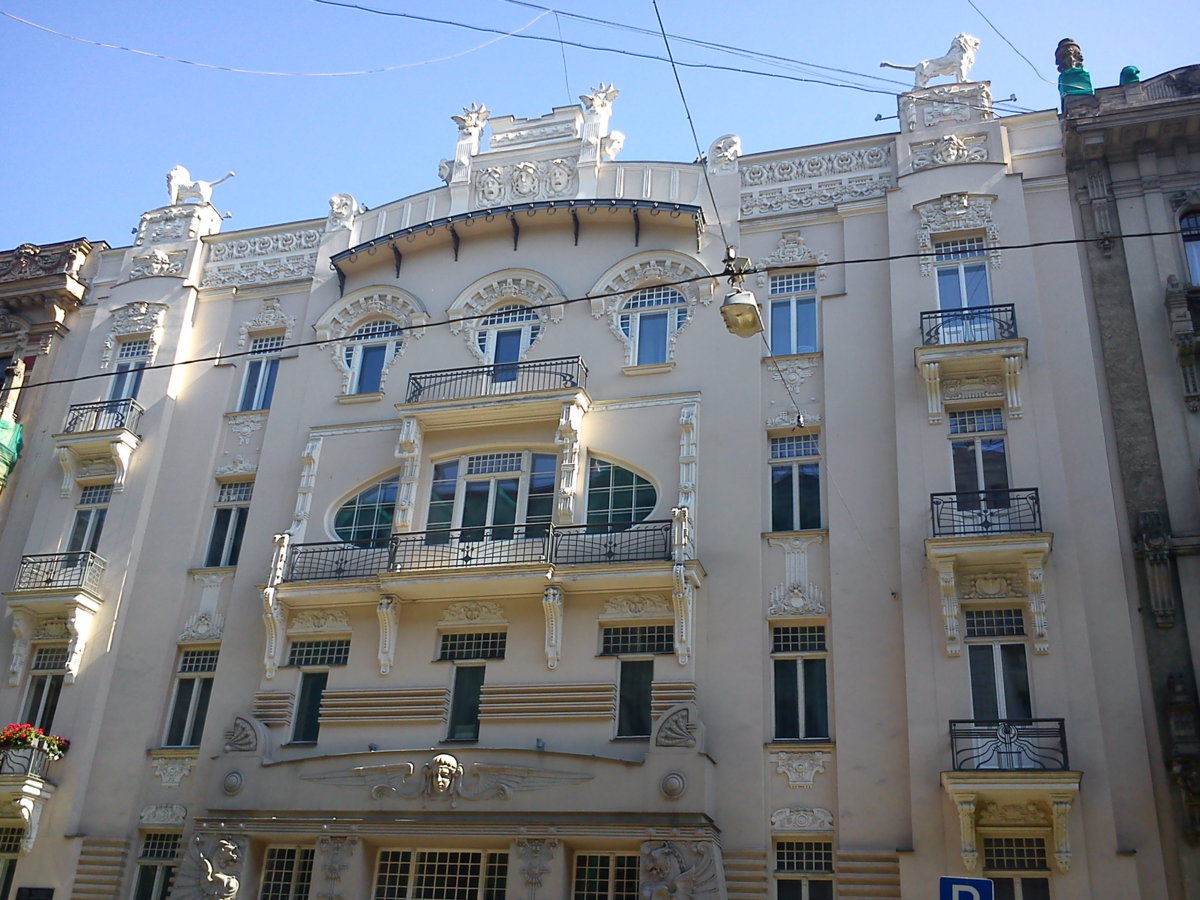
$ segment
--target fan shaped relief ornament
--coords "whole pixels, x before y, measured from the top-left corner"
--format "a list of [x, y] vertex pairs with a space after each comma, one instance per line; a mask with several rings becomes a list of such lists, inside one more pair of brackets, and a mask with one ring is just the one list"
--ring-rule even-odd
[[564, 316], [563, 294], [556, 284], [541, 274], [527, 270], [515, 270], [510, 272], [494, 274], [475, 282], [463, 291], [447, 311], [451, 334], [463, 334], [470, 352], [482, 363], [491, 362], [479, 344], [479, 333], [489, 326], [482, 326], [480, 317], [499, 308], [515, 304], [528, 306], [535, 311], [540, 328], [536, 329], [529, 346], [522, 348], [522, 358], [539, 342], [547, 324], [558, 324]]
[[770, 821], [772, 831], [781, 832], [830, 832], [834, 830], [834, 817], [830, 810], [823, 808], [781, 808], [772, 813]]
[[243, 323], [239, 330], [238, 349], [243, 350], [247, 348], [252, 333], [282, 331], [285, 344], [293, 338], [296, 319], [282, 311], [279, 298], [266, 298], [262, 302], [259, 312], [251, 319]]
[[683, 703], [672, 706], [660, 716], [654, 728], [653, 741], [655, 747], [696, 748], [700, 742], [699, 734], [701, 727], [699, 720], [698, 708], [692, 703]]
[[134, 301], [111, 310], [108, 334], [103, 345], [100, 368], [105, 370], [111, 361], [117, 344], [121, 338], [135, 335], [147, 337], [149, 344], [147, 363], [152, 363], [160, 340], [163, 320], [169, 308], [167, 304], [145, 301]]
[[974, 195], [966, 193], [947, 193], [937, 199], [914, 205], [921, 221], [917, 236], [922, 276], [931, 276], [934, 260], [932, 235], [965, 231], [984, 231], [991, 267], [998, 268], [1001, 262], [1000, 243], [998, 228], [993, 217], [994, 195]]

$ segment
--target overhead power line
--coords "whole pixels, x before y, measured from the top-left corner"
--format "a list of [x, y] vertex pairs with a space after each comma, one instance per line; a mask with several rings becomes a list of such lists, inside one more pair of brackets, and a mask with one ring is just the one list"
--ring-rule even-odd
[[[1081, 245], [1118, 239], [1124, 240], [1166, 236], [1178, 236], [1183, 232], [1176, 230], [1150, 231], [1096, 238], [1070, 238], [991, 246], [987, 249], [1001, 252], [1058, 246]], [[869, 257], [852, 258], [821, 263], [821, 267], [882, 263], [931, 256], [927, 251]], [[529, 308], [535, 310], [553, 308], [635, 293], [643, 288], [635, 287], [621, 290], [562, 299], [542, 304], [531, 304]], [[245, 350], [152, 365], [142, 367], [147, 371], [201, 363], [219, 362], [246, 356], [257, 355], [255, 351]], [[407, 332], [450, 326], [485, 318], [491, 313], [482, 313], [477, 315], [457, 317], [423, 324], [396, 327], [395, 332]], [[20, 390], [113, 377], [117, 372], [102, 372], [91, 374], [24, 384]], [[714, 273], [659, 283], [657, 287], [672, 287], [706, 281], [715, 281], [725, 277], [725, 273]], [[334, 338], [295, 342], [281, 346], [276, 350], [290, 350], [335, 343], [345, 338]], [[810, 265], [798, 266], [793, 264], [750, 268], [741, 274], [748, 275], [814, 267]]]

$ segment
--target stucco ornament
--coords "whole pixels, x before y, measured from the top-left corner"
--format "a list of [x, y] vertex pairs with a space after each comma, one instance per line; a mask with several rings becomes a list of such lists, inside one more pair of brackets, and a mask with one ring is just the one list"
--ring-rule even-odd
[[176, 165], [166, 175], [167, 187], [171, 205], [182, 205], [188, 200], [195, 200], [202, 204], [210, 204], [214, 186], [234, 177], [236, 173], [231, 171], [221, 178], [211, 182], [197, 179], [193, 179], [188, 169], [181, 165]]
[[991, 268], [999, 268], [1001, 260], [999, 232], [993, 216], [994, 195], [978, 195], [959, 192], [944, 194], [935, 199], [914, 205], [921, 222], [917, 235], [918, 248], [921, 253], [920, 263], [922, 276], [932, 276], [934, 234], [975, 230], [984, 232]]
[[825, 772], [825, 766], [832, 758], [830, 753], [823, 751], [781, 751], [771, 754], [771, 761], [775, 763], [779, 774], [783, 774], [787, 778], [789, 788], [808, 788], [813, 786], [816, 775]]
[[143, 256], [135, 257], [129, 275], [130, 280], [134, 280], [149, 277], [174, 276], [183, 276], [183, 261], [186, 254], [182, 251], [169, 254], [159, 248], [153, 248]]
[[440, 621], [438, 626], [473, 625], [490, 625], [507, 623], [502, 605], [494, 601], [462, 601], [451, 603], [447, 606]]
[[475, 801], [491, 799], [507, 799], [513, 792], [541, 790], [578, 784], [590, 780], [593, 776], [589, 773], [478, 763], [465, 767], [450, 753], [437, 753], [419, 769], [410, 761], [358, 767], [316, 775], [301, 776], [303, 780], [367, 788], [372, 798], [378, 800], [394, 797], [421, 800], [422, 804], [446, 802], [454, 809], [460, 800]]
[[739, 136], [732, 134], [726, 134], [716, 139], [710, 146], [708, 154], [708, 166], [710, 174], [735, 174], [738, 170], [738, 161], [742, 152], [742, 144]]
[[924, 60], [914, 65], [904, 65], [881, 61], [880, 66], [910, 71], [914, 73], [913, 91], [925, 88], [931, 78], [944, 75], [954, 77], [957, 83], [967, 83], [980, 45], [979, 39], [965, 33], [960, 33], [954, 37], [947, 53], [939, 57]]
[[834, 822], [833, 815], [830, 810], [823, 808], [781, 808], [773, 812], [771, 816], [771, 827], [773, 831], [782, 831], [825, 832], [834, 830]]
[[153, 362], [158, 341], [161, 335], [162, 322], [169, 308], [167, 304], [144, 301], [134, 301], [112, 310], [110, 320], [110, 330], [104, 341], [100, 368], [105, 370], [110, 362], [119, 338], [137, 335], [145, 335], [149, 341], [147, 360], [148, 364]]
[[188, 845], [188, 849], [176, 875], [172, 897], [178, 900], [236, 900], [241, 886], [241, 872], [244, 853], [244, 840], [231, 836], [196, 835]]
[[643, 844], [641, 850], [640, 900], [718, 900], [724, 896], [724, 887], [716, 854], [710, 842], [649, 841]]
[[912, 169], [917, 170], [946, 165], [973, 162], [982, 162], [988, 160], [988, 152], [985, 134], [959, 136], [955, 133], [933, 141], [914, 144], [912, 150]]
[[354, 216], [362, 212], [362, 209], [354, 197], [347, 193], [336, 193], [329, 198], [329, 210], [324, 231], [329, 232], [351, 228]]
[[182, 825], [186, 817], [186, 807], [178, 804], [159, 804], [143, 807], [139, 815], [139, 824], [144, 825], [175, 826]]

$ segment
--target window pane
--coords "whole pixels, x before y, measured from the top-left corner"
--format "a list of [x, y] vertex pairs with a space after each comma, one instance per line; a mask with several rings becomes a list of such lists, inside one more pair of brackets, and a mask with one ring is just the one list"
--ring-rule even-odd
[[967, 306], [974, 307], [986, 306], [990, 305], [990, 294], [985, 263], [978, 263], [964, 266], [964, 277], [966, 288]]
[[316, 742], [319, 731], [319, 710], [322, 694], [327, 684], [328, 672], [311, 672], [303, 674], [292, 739], [296, 742]]
[[[1006, 458], [1005, 442], [1003, 438], [982, 438], [979, 443], [984, 484], [987, 490], [1000, 491], [1007, 491], [1009, 485]], [[997, 506], [1000, 498], [989, 498], [989, 506]], [[1003, 499], [1003, 505], [1007, 506], [1007, 499]]]
[[485, 666], [456, 666], [450, 718], [449, 740], [477, 740], [479, 733], [479, 713], [481, 688], [484, 680]]
[[362, 346], [356, 393], [372, 393], [380, 390], [385, 357], [387, 350], [387, 345]]
[[804, 688], [805, 738], [824, 738], [829, 736], [828, 717], [828, 704], [826, 678], [826, 660], [822, 658], [805, 658], [803, 662]]
[[493, 361], [496, 365], [493, 371], [493, 382], [508, 382], [516, 380], [518, 371], [516, 364], [519, 360], [522, 342], [522, 329], [517, 329], [500, 331], [496, 334]]
[[770, 320], [771, 330], [771, 350], [773, 355], [786, 355], [792, 353], [792, 304], [790, 300], [776, 301], [771, 304]]
[[1051, 896], [1049, 886], [1049, 879], [1043, 878], [1021, 878], [1022, 900], [1050, 900]]
[[960, 269], [956, 266], [940, 267], [936, 271], [939, 308], [944, 310], [951, 309], [960, 309], [963, 305], [963, 300], [960, 279]]
[[1009, 643], [1000, 645], [1000, 653], [1004, 680], [1005, 714], [1007, 718], [1023, 719], [1032, 717], [1031, 702], [1024, 644]]
[[796, 325], [795, 332], [794, 352], [799, 353], [815, 352], [818, 348], [817, 343], [816, 298], [804, 298], [795, 300], [796, 309], [795, 314]]
[[804, 882], [799, 880], [781, 880], [777, 882], [777, 900], [804, 900], [803, 893]]
[[[952, 441], [951, 444], [955, 491], [961, 494], [976, 494], [979, 490], [979, 468], [976, 454], [977, 444], [973, 439], [964, 441]], [[959, 509], [978, 509], [978, 497], [958, 497]]]
[[617, 732], [619, 736], [648, 737], [651, 730], [651, 684], [653, 676], [653, 662], [649, 660], [623, 660], [620, 665], [620, 688]]
[[808, 900], [834, 900], [833, 886], [833, 882], [829, 880], [811, 880], [808, 882], [809, 888], [809, 893]]
[[656, 313], [652, 314], [642, 313], [639, 318], [637, 344], [637, 365], [665, 363], [667, 358], [667, 340], [668, 318], [667, 313]]
[[234, 508], [220, 508], [215, 511], [213, 528], [207, 553], [205, 559], [205, 567], [223, 566], [225, 544], [229, 529], [230, 521], [234, 513]]
[[229, 542], [225, 565], [233, 566], [237, 564], [240, 553], [240, 546], [243, 538], [249, 511], [248, 507], [238, 507], [234, 511], [233, 533]]
[[187, 737], [188, 746], [198, 746], [201, 739], [212, 688], [213, 680], [209, 678], [198, 679], [199, 692], [196, 701], [195, 711], [192, 718], [192, 724]]
[[167, 746], [181, 746], [184, 742], [184, 738], [192, 697], [196, 684], [196, 678], [177, 679], [175, 698], [165, 742]]
[[819, 472], [819, 463], [806, 463], [797, 465], [799, 498], [799, 529], [812, 529], [821, 528]]
[[992, 645], [970, 645], [969, 650], [969, 659], [973, 715], [976, 720], [994, 720], [1000, 718], [995, 679], [995, 671]]
[[793, 511], [793, 466], [771, 466], [771, 473], [772, 531], [787, 531], [794, 530], [796, 526]]
[[799, 691], [797, 667], [797, 661], [793, 659], [777, 659], [773, 661], [774, 675], [774, 705], [775, 717], [774, 738], [785, 740], [801, 738], [799, 711]]

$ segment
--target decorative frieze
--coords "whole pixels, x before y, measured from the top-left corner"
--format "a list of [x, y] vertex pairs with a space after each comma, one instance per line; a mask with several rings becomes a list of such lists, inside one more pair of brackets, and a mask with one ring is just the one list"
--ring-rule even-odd
[[812, 615], [823, 615], [827, 612], [821, 588], [810, 581], [808, 570], [808, 548], [815, 544], [820, 544], [823, 538], [820, 534], [786, 538], [769, 538], [767, 543], [770, 547], [782, 549], [784, 553], [785, 582], [772, 589], [768, 611], [769, 616]]
[[448, 604], [438, 625], [439, 627], [472, 625], [502, 625], [507, 624], [503, 608], [500, 603], [493, 601], [463, 601]]
[[231, 237], [213, 241], [209, 246], [209, 263], [218, 263], [296, 254], [303, 251], [314, 250], [319, 246], [321, 238], [320, 230], [313, 228], [248, 237]]
[[834, 828], [834, 819], [831, 811], [824, 808], [781, 808], [773, 812], [770, 821], [772, 832], [832, 832]]
[[664, 597], [653, 595], [622, 595], [608, 599], [599, 617], [602, 620], [616, 620], [646, 618], [662, 619], [671, 617], [672, 613], [669, 602]]
[[347, 634], [351, 632], [351, 627], [347, 611], [343, 609], [318, 609], [298, 611], [292, 615], [287, 627], [287, 635], [334, 634]]
[[27, 243], [20, 245], [12, 251], [0, 252], [0, 283], [39, 278], [52, 275], [66, 275], [76, 278], [92, 247], [86, 240], [44, 246]]
[[789, 788], [809, 788], [813, 786], [816, 774], [824, 773], [826, 764], [831, 761], [833, 755], [825, 751], [779, 751], [770, 754], [770, 761], [776, 765], [776, 771], [787, 778]]
[[219, 213], [212, 205], [174, 205], [149, 211], [142, 214], [134, 243], [136, 247], [161, 243], [172, 243], [192, 240], [218, 232], [222, 221]]
[[252, 318], [244, 322], [239, 330], [238, 349], [243, 351], [247, 348], [252, 333], [282, 331], [285, 344], [293, 338], [296, 319], [282, 311], [279, 298], [267, 298], [262, 301], [259, 312]]
[[798, 357], [784, 361], [775, 361], [769, 368], [770, 376], [773, 381], [780, 382], [790, 389], [798, 388], [820, 371], [821, 363], [819, 358], [813, 357]]
[[129, 281], [150, 277], [183, 277], [183, 266], [187, 255], [186, 251], [175, 251], [169, 253], [157, 248], [151, 248], [149, 252], [143, 255], [134, 257], [129, 273]]
[[570, 156], [544, 160], [524, 160], [511, 164], [487, 166], [474, 171], [472, 196], [475, 207], [487, 209], [509, 204], [574, 197], [578, 190], [578, 156]]
[[970, 135], [951, 134], [932, 141], [918, 142], [911, 145], [911, 164], [914, 171], [948, 165], [978, 162], [986, 162], [989, 156], [986, 133]]
[[185, 806], [178, 804], [158, 804], [144, 807], [139, 814], [139, 824], [143, 826], [182, 826], [186, 818], [187, 811]]
[[947, 122], [958, 124], [992, 121], [994, 116], [989, 82], [966, 82], [928, 87], [903, 94], [899, 98], [900, 117], [906, 131], [911, 132], [933, 128]]
[[231, 286], [241, 287], [310, 278], [314, 272], [317, 254], [312, 253], [265, 259], [255, 259], [224, 265], [218, 265], [207, 268], [201, 282], [201, 288], [211, 288]]
[[746, 218], [830, 207], [843, 203], [881, 197], [897, 183], [892, 145], [889, 141], [869, 146], [741, 165], [741, 215]]

